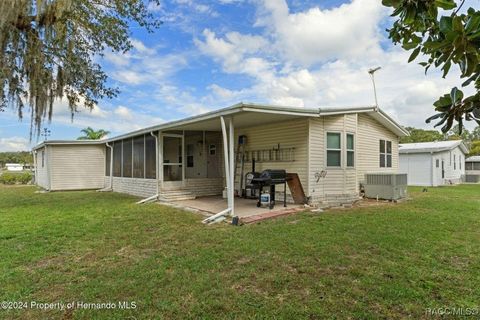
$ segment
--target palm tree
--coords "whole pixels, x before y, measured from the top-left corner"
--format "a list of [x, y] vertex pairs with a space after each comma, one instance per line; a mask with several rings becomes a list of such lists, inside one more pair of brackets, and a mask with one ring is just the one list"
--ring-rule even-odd
[[102, 129], [98, 130], [97, 131], [90, 127], [88, 127], [86, 128], [81, 130], [82, 133], [84, 133], [84, 135], [77, 138], [77, 140], [99, 140], [108, 135], [110, 132]]

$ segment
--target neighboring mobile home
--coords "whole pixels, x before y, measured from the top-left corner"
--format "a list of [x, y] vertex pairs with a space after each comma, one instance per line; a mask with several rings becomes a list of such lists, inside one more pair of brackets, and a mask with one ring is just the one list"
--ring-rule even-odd
[[467, 158], [465, 161], [465, 168], [466, 182], [475, 183], [480, 183], [480, 156], [474, 156]]
[[13, 163], [6, 163], [5, 166], [7, 171], [11, 171], [16, 172], [22, 171], [24, 170], [24, 166], [23, 164]]
[[400, 144], [399, 153], [400, 151], [400, 173], [408, 173], [408, 185], [419, 186], [436, 186], [461, 183], [464, 178], [465, 172], [465, 156], [468, 152], [467, 148], [461, 140], [455, 141], [446, 141]]
[[408, 134], [403, 128], [377, 107], [316, 109], [277, 107], [241, 103], [228, 108], [181, 120], [162, 124], [101, 141], [44, 141], [34, 148], [38, 185], [49, 190], [97, 189], [104, 188], [139, 196], [174, 200], [178, 195], [196, 197], [211, 195], [221, 195], [224, 189], [228, 190], [228, 211], [233, 207], [234, 195], [240, 188], [240, 173], [238, 161], [234, 160], [239, 136], [246, 136], [244, 174], [252, 170], [252, 159], [255, 159], [255, 171], [260, 172], [266, 169], [284, 169], [288, 172], [297, 174], [309, 202], [318, 203], [332, 200], [353, 201], [359, 197], [359, 185], [364, 179], [365, 173], [398, 173], [398, 138]]

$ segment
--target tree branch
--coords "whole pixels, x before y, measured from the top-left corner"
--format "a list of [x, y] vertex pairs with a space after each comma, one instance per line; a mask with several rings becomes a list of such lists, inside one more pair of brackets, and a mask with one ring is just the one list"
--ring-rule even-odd
[[464, 5], [465, 1], [466, 0], [462, 0], [461, 4], [459, 6], [455, 11], [453, 14], [454, 15], [456, 15], [462, 7]]

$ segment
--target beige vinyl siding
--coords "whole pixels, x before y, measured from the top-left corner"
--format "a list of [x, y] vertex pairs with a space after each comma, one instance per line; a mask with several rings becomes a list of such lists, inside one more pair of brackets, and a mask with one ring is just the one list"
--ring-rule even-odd
[[[46, 147], [44, 147], [37, 150], [36, 151], [36, 161], [35, 165], [36, 175], [36, 184], [41, 187], [45, 189], [49, 189], [48, 170], [48, 163], [47, 156]], [[42, 168], [42, 152], [45, 152], [44, 159], [44, 165]]]
[[[205, 131], [205, 151], [207, 154], [207, 172], [206, 174], [207, 178], [212, 178], [225, 177], [224, 162], [223, 139], [222, 132]], [[214, 157], [210, 158], [208, 155], [209, 151], [209, 145], [213, 143], [216, 147], [216, 158], [214, 159], [218, 168], [217, 171], [212, 174], [209, 170], [209, 161]]]
[[49, 147], [50, 154], [49, 156], [51, 172], [51, 190], [69, 190], [92, 189], [99, 189], [104, 187], [105, 159], [105, 145], [55, 145]]
[[[284, 169], [289, 173], [297, 173], [306, 192], [307, 185], [308, 167], [308, 119], [297, 119], [288, 121], [260, 126], [239, 129], [236, 133], [236, 139], [235, 144], [237, 144], [239, 135], [247, 135], [247, 151], [270, 149], [277, 148], [279, 143], [281, 148], [295, 148], [295, 161], [289, 162], [257, 162], [255, 170], [258, 172], [268, 169]], [[240, 165], [238, 165], [237, 170], [236, 184], [235, 188], [238, 189], [240, 173]], [[251, 162], [246, 162], [245, 167], [244, 174], [251, 171]], [[280, 186], [277, 191], [283, 191]], [[287, 195], [291, 192], [287, 189]]]
[[[357, 167], [358, 181], [363, 183], [365, 173], [388, 172], [394, 173], [398, 172], [399, 163], [398, 142], [398, 138], [396, 135], [381, 124], [366, 114], [358, 114], [357, 159]], [[381, 168], [379, 160], [380, 149], [379, 146], [379, 140], [387, 140], [392, 141], [392, 168]]]
[[[357, 158], [357, 151], [358, 145], [356, 132], [357, 114], [347, 114], [345, 115], [331, 116], [319, 118], [311, 118], [309, 121], [309, 176], [308, 189], [307, 193], [310, 195], [313, 202], [323, 201], [323, 200], [334, 197], [351, 197], [357, 194], [356, 172], [355, 167], [351, 168], [346, 168], [346, 133], [352, 133], [355, 137], [355, 158]], [[326, 136], [327, 132], [337, 132], [341, 134], [341, 160], [342, 164], [341, 167], [327, 167], [326, 162]], [[324, 177], [320, 177], [322, 171], [325, 175]]]

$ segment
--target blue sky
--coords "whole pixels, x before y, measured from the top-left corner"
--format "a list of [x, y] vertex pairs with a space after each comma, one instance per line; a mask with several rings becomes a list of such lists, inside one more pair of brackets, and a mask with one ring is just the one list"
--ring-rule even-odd
[[[456, 72], [444, 80], [434, 70], [426, 76], [418, 64], [406, 62], [409, 54], [390, 44], [385, 30], [391, 23], [389, 12], [378, 0], [325, 1], [275, 0], [220, 0], [216, 1], [162, 0], [161, 6], [150, 6], [150, 10], [165, 22], [155, 33], [150, 34], [132, 24], [131, 37], [135, 49], [124, 55], [107, 52], [99, 62], [110, 77], [109, 83], [120, 88], [121, 92], [117, 98], [101, 100], [92, 112], [80, 108], [72, 122], [65, 102], [59, 101], [55, 105], [53, 122], [43, 125], [51, 130], [50, 139], [76, 139], [85, 126], [111, 131], [112, 136], [147, 126], [229, 106], [241, 101], [274, 104], [297, 107], [332, 107], [372, 105], [374, 101], [371, 83], [367, 71], [370, 67], [383, 66], [376, 75], [379, 105], [403, 125], [425, 127], [424, 119], [432, 114], [431, 102], [456, 84]], [[0, 151], [27, 150], [38, 141], [29, 142], [29, 117], [19, 122], [13, 109], [0, 114]]]

